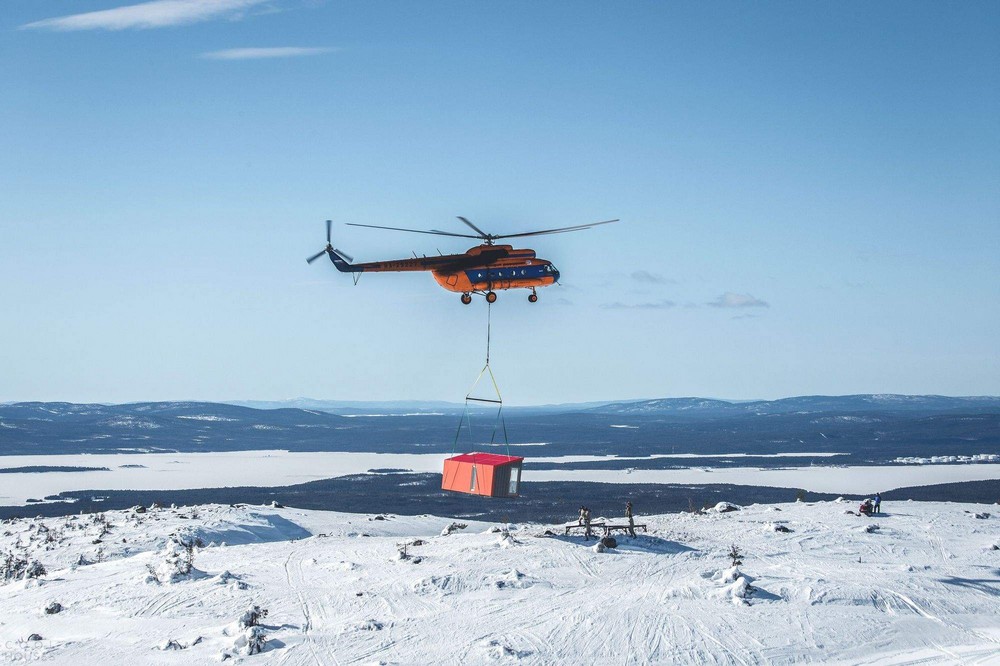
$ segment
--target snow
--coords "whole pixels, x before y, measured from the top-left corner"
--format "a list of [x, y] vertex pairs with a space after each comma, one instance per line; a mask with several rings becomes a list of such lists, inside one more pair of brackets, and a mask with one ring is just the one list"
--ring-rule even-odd
[[120, 416], [118, 417], [102, 421], [101, 424], [106, 426], [137, 429], [158, 429], [162, 426], [151, 421], [130, 416]]
[[618, 470], [556, 470], [534, 471], [527, 466], [523, 478], [526, 481], [562, 481], [634, 484], [645, 483], [678, 484], [724, 484], [798, 488], [813, 492], [834, 493], [863, 493], [884, 492], [895, 488], [994, 479], [1000, 478], [1000, 464], [980, 464], [976, 465], [872, 466], [830, 466], [816, 465], [805, 467], [765, 468], [743, 467], [721, 468], [692, 468], [657, 470], [628, 469]]
[[[120, 490], [134, 489], [157, 490], [243, 486], [275, 487], [368, 472], [372, 469], [404, 469], [419, 473], [440, 473], [446, 454], [390, 454], [351, 452], [292, 452], [278, 450], [199, 453], [139, 453], [3, 456], [3, 467], [44, 466], [105, 467], [111, 471], [5, 473], [0, 491], [0, 505], [22, 505], [30, 498], [40, 498], [81, 489]], [[531, 462], [641, 461], [656, 458], [691, 458], [692, 454], [659, 454], [643, 458], [596, 456], [528, 457], [523, 477], [524, 481], [586, 481], [606, 483], [726, 484], [800, 488], [813, 492], [844, 493], [870, 493], [904, 487], [1000, 478], [1000, 464], [953, 465], [945, 464], [862, 466], [817, 465], [776, 468], [737, 467], [719, 468], [706, 467], [653, 470], [637, 469], [533, 470]], [[842, 455], [798, 452], [760, 456], [790, 458], [803, 457], [818, 458]], [[749, 459], [755, 457], [747, 454], [706, 454], [698, 458]]]
[[957, 455], [922, 457], [899, 457], [893, 460], [898, 464], [922, 464], [971, 463], [1000, 462], [1000, 454], [976, 454], [972, 455]]
[[[496, 525], [466, 521], [466, 529], [449, 529], [452, 519], [429, 516], [373, 516], [283, 508], [208, 506], [107, 512], [103, 542], [93, 543], [105, 522], [89, 516], [22, 520], [0, 524], [0, 553], [19, 542], [50, 571], [42, 581], [17, 581], [0, 586], [0, 662], [43, 660], [64, 664], [131, 663], [215, 663], [226, 655], [241, 663], [528, 663], [1000, 663], [1000, 615], [997, 610], [1000, 531], [995, 518], [976, 520], [973, 514], [997, 511], [988, 505], [909, 502], [884, 506], [877, 531], [868, 532], [869, 519], [843, 513], [843, 503], [755, 505], [724, 513], [640, 516], [650, 531], [635, 538], [616, 535], [619, 547], [598, 552], [580, 536], [544, 536], [547, 525]], [[173, 535], [227, 538], [195, 552], [195, 574], [163, 582], [149, 580], [149, 567], [158, 567]], [[770, 531], [776, 507], [791, 533]], [[248, 628], [247, 611], [258, 605], [269, 612]], [[735, 568], [726, 553], [737, 543], [743, 563]], [[74, 565], [80, 555], [94, 562], [101, 547], [100, 563]], [[264, 641], [262, 654], [249, 656], [250, 646]], [[64, 607], [57, 615], [43, 612], [53, 602]], [[400, 545], [407, 544], [408, 558], [399, 559]]]

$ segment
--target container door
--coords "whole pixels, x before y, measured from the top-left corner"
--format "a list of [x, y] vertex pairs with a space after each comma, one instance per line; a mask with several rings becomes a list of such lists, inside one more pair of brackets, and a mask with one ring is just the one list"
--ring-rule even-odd
[[473, 464], [472, 467], [471, 479], [470, 488], [470, 492], [476, 492], [477, 478], [477, 468], [475, 464]]
[[521, 473], [521, 465], [519, 464], [510, 470], [509, 495], [514, 496], [518, 495], [519, 484]]

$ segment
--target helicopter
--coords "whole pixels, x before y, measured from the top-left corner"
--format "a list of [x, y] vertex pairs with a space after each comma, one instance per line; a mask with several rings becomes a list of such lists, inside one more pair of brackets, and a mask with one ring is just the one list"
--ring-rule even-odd
[[472, 294], [482, 294], [489, 304], [498, 300], [496, 291], [520, 288], [530, 289], [529, 302], [534, 303], [539, 299], [535, 289], [555, 284], [559, 279], [560, 273], [550, 261], [537, 258], [533, 249], [515, 249], [512, 245], [496, 244], [501, 239], [570, 232], [616, 222], [618, 219], [560, 228], [501, 235], [486, 233], [463, 216], [457, 218], [473, 230], [476, 234], [458, 233], [435, 230], [420, 230], [353, 223], [345, 223], [350, 226], [454, 237], [479, 239], [483, 242], [461, 254], [429, 256], [354, 264], [352, 256], [332, 246], [331, 235], [332, 220], [326, 220], [327, 244], [325, 248], [306, 260], [310, 264], [326, 254], [339, 272], [352, 273], [356, 285], [362, 272], [397, 272], [430, 271], [440, 286], [449, 291], [460, 293], [462, 303], [467, 305], [472, 302]]

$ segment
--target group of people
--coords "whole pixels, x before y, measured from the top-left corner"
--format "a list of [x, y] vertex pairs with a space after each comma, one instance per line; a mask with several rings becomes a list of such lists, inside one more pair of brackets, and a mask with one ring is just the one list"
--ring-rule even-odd
[[[584, 505], [580, 507], [578, 524], [585, 526], [585, 540], [589, 540], [592, 535], [591, 526], [591, 520], [590, 509]], [[631, 501], [626, 501], [625, 510], [624, 514], [628, 521], [628, 532], [630, 536], [635, 537], [633, 510]]]
[[862, 514], [869, 515], [880, 514], [881, 498], [880, 493], [876, 493], [873, 498], [867, 498], [863, 500], [858, 511]]

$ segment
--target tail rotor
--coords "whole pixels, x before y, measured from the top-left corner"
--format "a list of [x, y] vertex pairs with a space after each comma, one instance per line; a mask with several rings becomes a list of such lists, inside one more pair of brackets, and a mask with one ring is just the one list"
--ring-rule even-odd
[[353, 257], [333, 247], [331, 238], [332, 230], [332, 220], [326, 220], [326, 235], [327, 243], [324, 249], [307, 259], [307, 263], [311, 264], [325, 254], [329, 255], [331, 260], [336, 263], [335, 259], [340, 259], [349, 263], [353, 263]]

